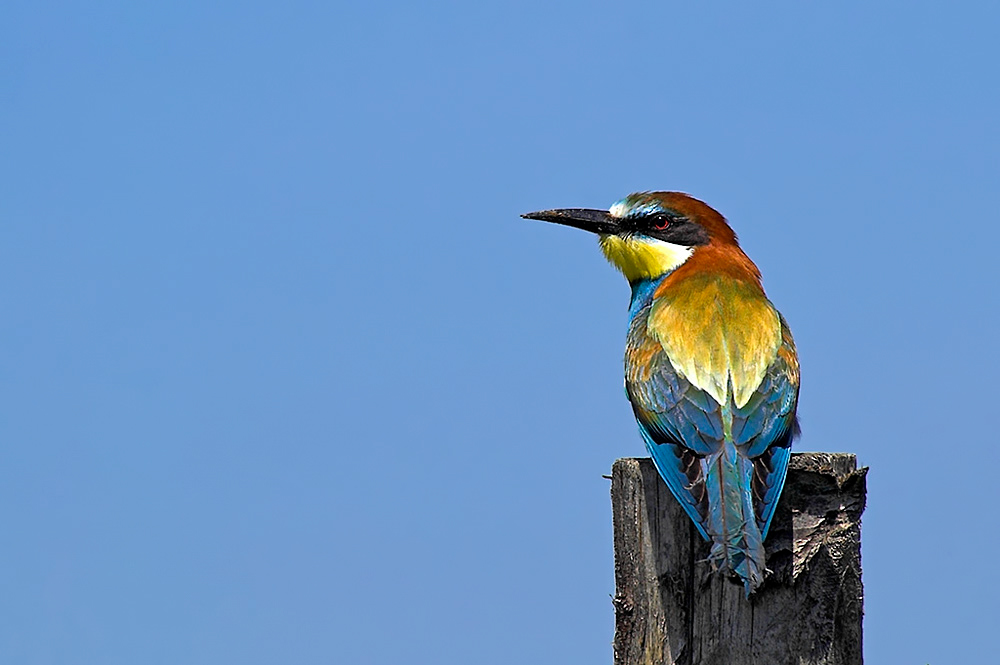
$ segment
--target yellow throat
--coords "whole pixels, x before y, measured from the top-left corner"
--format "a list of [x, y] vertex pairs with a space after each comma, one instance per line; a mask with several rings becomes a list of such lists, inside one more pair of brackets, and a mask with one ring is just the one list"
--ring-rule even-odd
[[675, 244], [654, 238], [631, 235], [623, 237], [618, 235], [601, 235], [599, 241], [602, 251], [608, 260], [621, 271], [629, 282], [658, 277], [675, 269], [686, 261], [695, 250], [691, 247]]

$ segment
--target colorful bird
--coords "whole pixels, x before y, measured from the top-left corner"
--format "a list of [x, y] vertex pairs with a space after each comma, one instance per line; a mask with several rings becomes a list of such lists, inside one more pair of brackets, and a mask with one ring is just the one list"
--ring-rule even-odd
[[799, 367], [793, 339], [785, 320], [764, 294], [758, 269], [739, 246], [736, 236], [722, 215], [703, 202], [679, 192], [643, 192], [629, 195], [606, 210], [558, 209], [524, 214], [526, 218], [558, 223], [596, 233], [603, 253], [632, 285], [625, 359], [625, 387], [643, 438], [661, 477], [704, 537], [712, 543], [709, 559], [717, 570], [729, 570], [742, 580], [747, 597], [762, 584], [766, 568], [763, 543], [785, 480], [792, 440], [798, 433], [796, 410], [799, 387]]

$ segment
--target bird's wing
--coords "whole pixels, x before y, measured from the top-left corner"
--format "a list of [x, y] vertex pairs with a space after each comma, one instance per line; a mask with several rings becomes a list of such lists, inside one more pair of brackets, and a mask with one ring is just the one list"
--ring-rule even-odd
[[641, 314], [630, 325], [626, 362], [626, 391], [636, 417], [641, 434], [658, 470], [668, 487], [695, 524], [703, 537], [709, 538], [706, 528], [709, 509], [702, 459], [721, 447], [724, 436], [719, 404], [706, 392], [694, 386], [674, 368], [661, 344], [645, 332], [645, 315]]
[[785, 480], [792, 440], [798, 433], [796, 409], [799, 387], [799, 367], [793, 339], [785, 321], [780, 318], [782, 342], [774, 359], [768, 367], [763, 379], [747, 403], [733, 410], [732, 435], [735, 445], [754, 461], [754, 473], [751, 485], [757, 522], [763, 537], [766, 534]]

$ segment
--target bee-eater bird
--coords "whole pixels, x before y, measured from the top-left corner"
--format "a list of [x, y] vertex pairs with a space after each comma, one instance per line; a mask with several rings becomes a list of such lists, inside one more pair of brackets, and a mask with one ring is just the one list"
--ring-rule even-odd
[[799, 386], [799, 367], [794, 343], [786, 321], [764, 294], [758, 269], [739, 246], [736, 235], [721, 214], [701, 201], [679, 192], [643, 192], [629, 195], [606, 210], [560, 209], [528, 213], [522, 217], [557, 223], [596, 233], [603, 253], [630, 283], [631, 291], [625, 359], [625, 387], [642, 436], [661, 477], [705, 539], [712, 542], [709, 558], [716, 570], [729, 570], [742, 580], [747, 597], [761, 585], [766, 570], [763, 544], [786, 477], [791, 442], [798, 432], [796, 410]]

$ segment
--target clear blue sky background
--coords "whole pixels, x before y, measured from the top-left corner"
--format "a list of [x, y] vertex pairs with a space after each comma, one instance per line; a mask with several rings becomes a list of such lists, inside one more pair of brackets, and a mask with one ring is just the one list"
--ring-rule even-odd
[[605, 207], [634, 189], [680, 189], [705, 199], [729, 217], [797, 336], [803, 368], [801, 450], [853, 451], [871, 468], [863, 539], [868, 663], [995, 663], [1000, 439], [997, 434], [1000, 51], [996, 2], [713, 3], [389, 2], [50, 3], [13, 0], [0, 13], [0, 661], [21, 664], [410, 663], [611, 663], [613, 581], [608, 472], [615, 458], [645, 454], [621, 388], [627, 288], [586, 234], [517, 218], [520, 212], [558, 206]]

